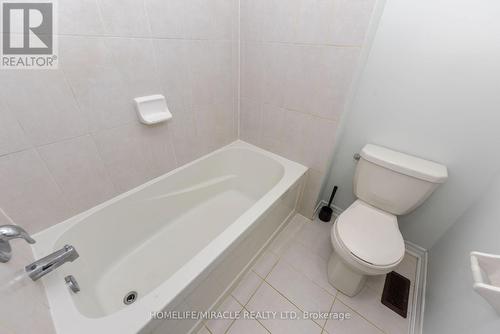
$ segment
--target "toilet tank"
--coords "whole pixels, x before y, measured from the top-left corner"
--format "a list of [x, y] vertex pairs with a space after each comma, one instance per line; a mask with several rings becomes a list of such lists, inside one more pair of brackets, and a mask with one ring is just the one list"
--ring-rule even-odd
[[367, 144], [361, 151], [354, 178], [354, 193], [358, 198], [371, 205], [395, 215], [403, 215], [412, 211], [424, 202], [440, 184], [445, 182], [448, 176], [446, 167], [440, 164], [371, 144]]

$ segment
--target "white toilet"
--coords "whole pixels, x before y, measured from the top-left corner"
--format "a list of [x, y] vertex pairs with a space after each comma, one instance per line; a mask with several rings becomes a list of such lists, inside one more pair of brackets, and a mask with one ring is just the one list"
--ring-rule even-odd
[[337, 218], [331, 230], [331, 239], [334, 250], [328, 262], [328, 277], [331, 284], [346, 295], [355, 296], [362, 288], [368, 275], [384, 275], [393, 270], [403, 259], [405, 252], [405, 244], [398, 227], [397, 215], [407, 214], [422, 204], [441, 183], [445, 182], [448, 176], [446, 166], [374, 145], [368, 144], [361, 150], [354, 178], [354, 193], [358, 199]]

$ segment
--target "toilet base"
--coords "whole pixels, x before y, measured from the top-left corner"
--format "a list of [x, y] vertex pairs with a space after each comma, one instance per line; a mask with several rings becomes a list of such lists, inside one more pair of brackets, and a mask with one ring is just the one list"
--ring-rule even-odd
[[357, 295], [363, 287], [366, 281], [367, 276], [355, 271], [345, 264], [341, 259], [336, 252], [333, 252], [329, 259], [328, 266], [328, 279], [330, 283], [338, 290], [343, 293], [351, 297]]

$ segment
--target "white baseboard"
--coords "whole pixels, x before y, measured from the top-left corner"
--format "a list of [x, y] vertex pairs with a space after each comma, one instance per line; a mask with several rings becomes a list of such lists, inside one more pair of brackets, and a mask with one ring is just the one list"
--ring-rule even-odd
[[416, 279], [415, 277], [412, 311], [410, 319], [409, 334], [422, 334], [423, 329], [423, 325], [425, 302], [425, 296], [427, 272], [427, 264], [428, 254], [427, 250], [409, 241], [405, 241], [406, 248], [407, 252], [415, 256], [417, 258]]
[[[425, 303], [425, 295], [427, 271], [427, 261], [428, 253], [426, 249], [411, 242], [405, 240], [406, 251], [417, 258], [416, 276], [414, 286], [415, 286], [412, 305], [412, 311], [410, 315], [410, 322], [408, 334], [422, 334]], [[315, 219], [321, 207], [327, 205], [327, 201], [321, 200], [316, 207], [314, 214]], [[342, 213], [343, 209], [332, 204], [333, 216], [337, 216]]]

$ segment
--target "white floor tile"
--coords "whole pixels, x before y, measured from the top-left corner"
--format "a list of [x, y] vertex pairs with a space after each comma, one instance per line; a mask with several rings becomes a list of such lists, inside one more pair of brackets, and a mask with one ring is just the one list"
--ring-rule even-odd
[[[277, 312], [278, 317], [286, 312], [295, 312], [299, 317], [302, 313], [302, 312], [270, 286], [266, 282], [260, 287], [247, 305], [247, 310], [255, 312]], [[297, 319], [293, 320], [289, 319], [286, 320], [277, 318], [275, 319], [272, 318], [268, 319], [263, 319], [260, 321], [271, 333], [276, 334], [284, 333], [289, 334], [310, 334], [321, 333], [322, 328], [314, 322], [310, 320]]]
[[330, 236], [332, 225], [331, 223], [325, 223], [320, 221], [317, 219], [312, 222], [308, 222], [303, 224], [301, 229], [295, 236], [295, 240], [301, 243], [313, 252], [319, 255], [328, 260], [333, 250]]
[[335, 319], [330, 319], [328, 320], [324, 329], [330, 334], [383, 334], [383, 332], [381, 331], [358, 314], [346, 306], [338, 300], [336, 300], [331, 313], [342, 313], [351, 315], [343, 320]]
[[328, 282], [327, 273], [327, 264], [331, 249], [329, 237], [331, 225], [317, 222], [312, 223], [300, 215], [296, 215], [285, 229], [281, 232], [263, 255], [235, 289], [231, 295], [250, 311], [269, 311], [280, 312], [293, 311], [300, 315], [305, 311], [329, 311], [336, 294], [337, 298], [331, 312], [350, 312], [351, 318], [347, 320], [333, 320], [323, 321], [301, 320], [262, 319], [258, 321], [241, 319], [232, 322], [226, 332], [234, 334], [257, 333], [288, 334], [321, 333], [324, 324], [324, 333], [333, 334], [382, 334], [404, 334], [408, 331], [414, 288], [417, 260], [414, 256], [407, 254], [395, 271], [410, 279], [411, 283], [408, 317], [403, 318], [385, 306], [380, 302], [386, 275], [369, 277], [366, 285], [356, 297], [349, 297], [337, 292]]
[[278, 256], [271, 252], [266, 250], [263, 253], [257, 261], [253, 267], [252, 270], [257, 273], [260, 277], [264, 278], [267, 276], [279, 259]]
[[[410, 254], [406, 253], [404, 258], [402, 262], [393, 270], [410, 280], [411, 288], [410, 295], [415, 282], [416, 276], [416, 272], [417, 258]], [[366, 285], [378, 291], [382, 294], [383, 288], [385, 283], [386, 275], [378, 275], [376, 276], [370, 276], [367, 280]]]
[[254, 320], [237, 319], [229, 329], [227, 333], [230, 334], [267, 334], [269, 333], [258, 321]]
[[349, 297], [340, 293], [336, 296], [339, 300], [357, 312], [388, 334], [400, 334], [407, 333], [409, 324], [408, 317], [405, 319], [381, 303], [382, 290], [376, 290], [369, 286], [365, 286], [359, 294], [353, 297]]
[[300, 243], [294, 242], [291, 245], [283, 255], [282, 258], [295, 268], [301, 272], [311, 280], [330, 293], [330, 294], [335, 295], [337, 290], [328, 282], [327, 273], [327, 268], [328, 260], [312, 252]]
[[[180, 333], [189, 331], [196, 323], [197, 321], [193, 319], [166, 319], [162, 321], [154, 331], [156, 333]], [[181, 312], [187, 312], [192, 310], [190, 306], [184, 301], [178, 305], [172, 308], [168, 308], [167, 310]]]
[[[300, 309], [303, 311], [312, 312], [328, 312], [332, 305], [334, 298], [333, 296], [327, 293], [323, 289], [306, 277], [303, 273], [299, 272], [293, 268], [286, 262], [281, 259], [274, 268], [266, 280], [270, 284], [292, 302]], [[320, 326], [324, 326], [325, 322], [324, 320], [318, 320], [316, 321]]]
[[204, 326], [196, 333], [199, 334], [210, 334], [210, 333], [206, 327]]
[[269, 247], [271, 251], [278, 255], [280, 255], [284, 253], [294, 238], [297, 233], [308, 220], [308, 219], [301, 215], [296, 214], [288, 224], [279, 234], [273, 241]]
[[381, 292], [382, 294], [383, 288], [385, 283], [386, 275], [377, 275], [375, 276], [369, 276], [366, 281], [365, 285], [370, 287], [371, 288]]
[[256, 274], [252, 271], [249, 271], [243, 278], [238, 285], [232, 292], [231, 294], [240, 304], [244, 305], [248, 302], [259, 286], [262, 282], [262, 279]]
[[[227, 329], [235, 319], [211, 319], [213, 320], [208, 320], [205, 324], [212, 334], [221, 334], [225, 333]], [[228, 296], [217, 309], [217, 311], [222, 312], [240, 312], [243, 308], [232, 296]]]
[[404, 258], [402, 261], [394, 271], [395, 271], [400, 274], [407, 278], [411, 281], [411, 284], [414, 284], [416, 278], [417, 258], [414, 256], [408, 253], [406, 253]]

